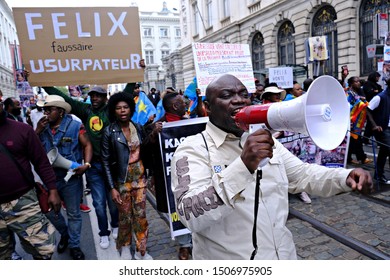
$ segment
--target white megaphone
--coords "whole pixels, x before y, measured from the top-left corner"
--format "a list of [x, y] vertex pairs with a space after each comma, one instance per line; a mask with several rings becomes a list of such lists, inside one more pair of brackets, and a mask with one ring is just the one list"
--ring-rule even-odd
[[345, 92], [340, 83], [334, 78], [330, 76], [320, 76], [313, 81], [306, 93], [299, 97], [292, 100], [262, 105], [255, 105], [244, 107], [236, 114], [235, 119], [237, 125], [244, 130], [248, 130], [251, 124], [264, 124], [268, 129], [278, 131], [289, 131], [308, 135], [318, 147], [324, 150], [332, 150], [338, 147], [345, 137], [350, 124], [350, 115], [349, 104], [346, 97]]
[[66, 169], [68, 170], [67, 174], [64, 179], [66, 183], [74, 174], [73, 168], [74, 169], [81, 165], [80, 164], [76, 162], [74, 162], [65, 158], [60, 154], [58, 153], [58, 149], [54, 146], [47, 154], [50, 164], [54, 167]]

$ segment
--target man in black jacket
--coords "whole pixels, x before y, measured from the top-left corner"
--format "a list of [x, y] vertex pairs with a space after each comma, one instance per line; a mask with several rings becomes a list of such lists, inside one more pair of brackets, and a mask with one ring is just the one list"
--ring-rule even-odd
[[[366, 97], [366, 99], [369, 103], [371, 101], [373, 97], [382, 92], [382, 87], [378, 82], [381, 76], [378, 72], [374, 71], [374, 72], [370, 73], [367, 80], [363, 85], [363, 91]], [[362, 140], [364, 144], [369, 144], [369, 138], [373, 135], [372, 132], [372, 127], [370, 122], [367, 122], [365, 128], [364, 134], [364, 138]]]
[[385, 175], [384, 170], [387, 158], [390, 157], [390, 124], [389, 126], [390, 118], [390, 78], [386, 79], [387, 89], [373, 97], [368, 106], [367, 115], [368, 120], [370, 123], [376, 139], [379, 143], [380, 147], [377, 159], [377, 170], [376, 179], [380, 182], [389, 185], [390, 181]]
[[150, 93], [148, 95], [149, 100], [152, 102], [155, 107], [157, 107], [157, 103], [158, 104], [160, 100], [160, 96], [159, 92], [157, 92], [155, 88], [152, 88], [150, 91]]

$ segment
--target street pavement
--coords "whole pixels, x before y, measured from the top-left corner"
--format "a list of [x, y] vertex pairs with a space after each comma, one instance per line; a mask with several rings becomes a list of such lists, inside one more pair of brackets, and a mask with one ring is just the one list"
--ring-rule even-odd
[[[81, 239], [81, 248], [84, 253], [87, 260], [131, 260], [134, 253], [134, 245], [130, 248], [124, 247], [120, 255], [116, 249], [114, 240], [110, 235], [110, 246], [106, 249], [102, 249], [99, 244], [100, 240], [96, 215], [92, 203], [92, 199], [91, 195], [87, 195], [84, 200], [87, 205], [91, 208], [91, 212], [87, 213], [82, 213], [83, 223]], [[166, 221], [167, 217], [159, 214], [153, 207], [154, 199], [152, 194], [148, 193], [148, 200], [146, 206], [147, 217], [149, 225], [149, 235], [147, 249], [148, 253], [156, 260], [172, 260], [177, 259], [178, 247], [175, 241], [170, 238], [170, 230]], [[51, 259], [55, 260], [71, 260], [69, 249], [60, 255], [56, 251]], [[16, 250], [25, 260], [32, 260], [31, 256], [25, 253], [18, 242], [17, 245]], [[61, 210], [65, 217], [66, 217], [66, 212]], [[57, 234], [57, 239], [58, 241], [61, 235]]]
[[[355, 193], [346, 193], [329, 198], [311, 197], [313, 203], [305, 204], [295, 196], [290, 196], [290, 208], [292, 212], [297, 211], [308, 217], [325, 224], [347, 239], [369, 247], [385, 256], [390, 257], [390, 209], [388, 204], [381, 204]], [[344, 260], [371, 259], [360, 252], [327, 235], [308, 222], [291, 215], [286, 224], [292, 233], [297, 250], [298, 259], [309, 260]], [[167, 221], [167, 215], [162, 215], [155, 210], [155, 200], [153, 195], [149, 190], [146, 208], [149, 225], [149, 236], [147, 248], [150, 255], [157, 260], [177, 260], [178, 245], [170, 236], [170, 231]], [[104, 250], [100, 248], [96, 215], [92, 205], [91, 195], [86, 195], [85, 202], [93, 210], [89, 213], [83, 213], [83, 227], [81, 239], [81, 246], [87, 260], [131, 260], [130, 248], [123, 248], [121, 256], [116, 250], [114, 240], [110, 237], [110, 247]], [[390, 186], [377, 185], [378, 192], [372, 196], [390, 202]], [[362, 167], [370, 171], [373, 177], [375, 168], [373, 163], [365, 165], [348, 165], [348, 168]], [[68, 250], [62, 254], [55, 253], [52, 259], [61, 260], [71, 259]], [[25, 254], [18, 243], [17, 250], [25, 259], [31, 259], [30, 255]], [[371, 146], [364, 146], [367, 153], [372, 158]], [[390, 178], [390, 173], [388, 167], [385, 174]], [[134, 252], [134, 245], [132, 251]]]
[[[148, 191], [146, 209], [146, 213], [149, 225], [149, 234], [147, 248], [148, 253], [156, 260], [172, 260], [177, 259], [178, 246], [175, 241], [171, 239], [170, 232], [167, 222], [166, 223], [167, 216], [160, 215], [153, 206], [154, 202], [154, 196]], [[100, 260], [131, 260], [135, 250], [134, 241], [131, 247], [132, 248], [124, 247], [120, 255], [116, 249], [115, 243], [112, 237], [110, 237], [110, 246], [106, 249], [101, 249], [99, 243], [98, 227], [95, 212], [92, 205], [92, 199], [91, 195], [87, 195], [86, 197], [88, 205], [90, 206], [92, 210], [89, 214], [90, 222], [92, 229], [92, 235], [94, 242], [93, 242], [96, 253], [95, 259]]]

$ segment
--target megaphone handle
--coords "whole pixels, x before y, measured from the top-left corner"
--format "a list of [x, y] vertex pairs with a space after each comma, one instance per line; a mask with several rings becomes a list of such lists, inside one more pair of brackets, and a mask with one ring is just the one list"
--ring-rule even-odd
[[[265, 124], [250, 124], [249, 127], [249, 133], [253, 133], [255, 131], [259, 129], [268, 129]], [[260, 169], [265, 166], [269, 162], [270, 158], [268, 157], [261, 160], [258, 166], [258, 169]]]
[[64, 181], [66, 182], [70, 181], [68, 180], [76, 173], [71, 169], [69, 169], [66, 176], [64, 177]]

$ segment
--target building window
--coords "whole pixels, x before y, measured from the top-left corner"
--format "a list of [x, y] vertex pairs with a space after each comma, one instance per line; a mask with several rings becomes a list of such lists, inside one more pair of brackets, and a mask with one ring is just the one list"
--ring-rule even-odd
[[295, 40], [293, 36], [295, 32], [293, 24], [289, 21], [285, 21], [281, 26], [278, 33], [279, 65], [295, 64]]
[[254, 35], [252, 43], [252, 61], [254, 73], [256, 77], [260, 80], [260, 71], [265, 69], [265, 65], [264, 44], [264, 39], [261, 33], [259, 32]]
[[223, 0], [223, 12], [224, 18], [229, 17], [230, 17], [230, 0]]
[[165, 38], [168, 37], [168, 28], [164, 27], [160, 28], [160, 36], [161, 38]]
[[374, 71], [378, 71], [374, 58], [367, 58], [366, 46], [371, 44], [380, 43], [380, 41], [374, 40], [373, 28], [373, 24], [374, 18], [378, 13], [390, 14], [390, 1], [380, 0], [376, 1], [370, 0], [365, 0], [361, 3], [359, 16], [360, 28], [360, 75], [365, 76]]
[[338, 78], [338, 48], [337, 27], [336, 23], [337, 15], [333, 7], [329, 5], [326, 5], [318, 10], [313, 18], [312, 29], [312, 36], [327, 36], [327, 49], [329, 53], [329, 59], [321, 62], [319, 72], [316, 72], [320, 75], [330, 75]]
[[147, 66], [149, 64], [154, 64], [154, 51], [150, 50], [146, 50], [148, 51], [145, 51], [145, 58]]
[[152, 35], [152, 28], [150, 27], [147, 27], [143, 28], [143, 36], [146, 37], [151, 37]]
[[169, 50], [161, 50], [161, 57], [163, 58], [169, 55]]
[[175, 28], [175, 36], [176, 38], [180, 38], [181, 36], [181, 29], [179, 28]]
[[207, 0], [206, 6], [207, 16], [207, 26], [210, 27], [212, 26], [212, 0]]
[[197, 7], [197, 2], [196, 2], [192, 5], [193, 11], [193, 20], [194, 26], [193, 24], [194, 31], [194, 35], [198, 35], [199, 33], [199, 11]]

